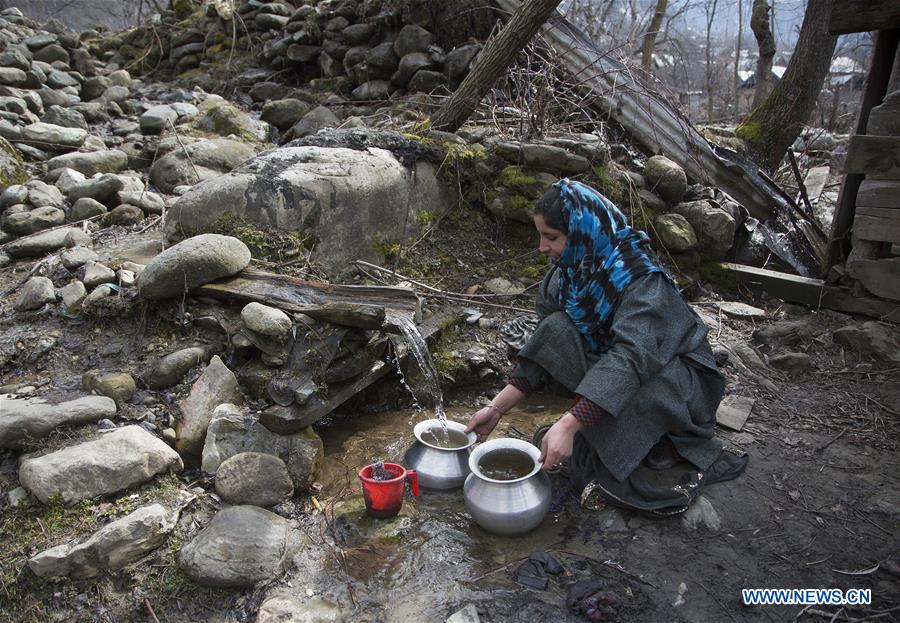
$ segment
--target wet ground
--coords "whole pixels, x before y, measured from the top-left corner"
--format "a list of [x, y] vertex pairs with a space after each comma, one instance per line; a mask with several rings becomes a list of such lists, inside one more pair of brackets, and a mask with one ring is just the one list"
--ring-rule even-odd
[[[844, 608], [835, 620], [856, 619], [896, 607], [900, 594], [896, 573], [900, 495], [897, 485], [898, 454], [869, 448], [828, 445], [829, 435], [797, 432], [790, 445], [779, 439], [750, 439], [721, 431], [724, 437], [743, 441], [752, 458], [747, 473], [738, 480], [709, 487], [701, 499], [706, 525], [691, 529], [683, 517], [657, 521], [612, 508], [586, 511], [570, 491], [560, 512], [549, 516], [534, 532], [507, 539], [488, 534], [469, 519], [460, 492], [442, 493], [423, 491], [417, 500], [408, 495], [400, 518], [389, 521], [364, 520], [356, 469], [377, 459], [399, 461], [412, 439], [412, 426], [425, 416], [405, 411], [353, 418], [322, 432], [326, 445], [325, 514], [322, 542], [335, 549], [326, 575], [334, 579], [329, 588], [311, 583], [308, 588], [348, 608], [356, 603], [359, 621], [440, 621], [467, 604], [475, 604], [482, 621], [586, 621], [566, 605], [567, 589], [579, 580], [599, 579], [617, 615], [601, 620], [684, 621], [815, 620], [820, 612], [838, 613], [839, 607], [766, 606], [749, 608], [741, 604], [741, 589], [759, 587], [870, 588], [874, 599], [871, 609]], [[510, 411], [493, 436], [529, 436], [540, 424], [553, 421], [570, 403], [566, 400], [537, 394], [526, 408]], [[524, 559], [539, 549], [551, 554], [564, 568], [563, 574], [549, 577], [545, 591], [520, 586], [512, 578]], [[473, 409], [450, 407], [449, 419], [466, 422]], [[563, 477], [553, 476], [554, 487], [567, 489]], [[878, 619], [892, 621], [893, 612], [885, 612]], [[336, 505], [327, 501], [344, 496]]]

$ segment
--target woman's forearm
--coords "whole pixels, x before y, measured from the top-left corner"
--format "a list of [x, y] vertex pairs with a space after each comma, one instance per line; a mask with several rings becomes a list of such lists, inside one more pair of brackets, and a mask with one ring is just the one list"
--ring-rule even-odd
[[491, 402], [491, 406], [502, 414], [504, 414], [522, 401], [526, 394], [513, 385], [507, 384], [494, 398]]

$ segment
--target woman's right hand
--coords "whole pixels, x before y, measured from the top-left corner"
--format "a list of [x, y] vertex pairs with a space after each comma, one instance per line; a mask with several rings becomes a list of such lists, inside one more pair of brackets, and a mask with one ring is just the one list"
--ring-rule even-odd
[[488, 437], [502, 417], [502, 413], [494, 405], [490, 405], [481, 409], [472, 416], [465, 430], [466, 434], [467, 433], [475, 430], [478, 442], [484, 441]]

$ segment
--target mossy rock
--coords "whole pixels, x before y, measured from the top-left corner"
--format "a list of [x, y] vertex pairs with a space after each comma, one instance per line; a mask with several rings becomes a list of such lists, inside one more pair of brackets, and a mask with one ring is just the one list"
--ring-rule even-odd
[[24, 184], [28, 179], [28, 174], [22, 157], [18, 150], [4, 138], [0, 137], [0, 191], [11, 185]]
[[190, 17], [193, 12], [193, 3], [189, 0], [172, 0], [171, 5], [173, 11], [177, 20], [185, 20]]

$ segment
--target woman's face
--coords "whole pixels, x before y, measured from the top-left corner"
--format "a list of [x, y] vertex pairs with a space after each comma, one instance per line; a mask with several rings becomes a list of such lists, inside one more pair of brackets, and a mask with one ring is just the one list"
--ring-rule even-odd
[[561, 256], [566, 245], [567, 238], [564, 232], [553, 228], [547, 225], [543, 215], [534, 215], [533, 219], [537, 230], [540, 236], [539, 245], [539, 251], [547, 255], [554, 260], [558, 260]]

